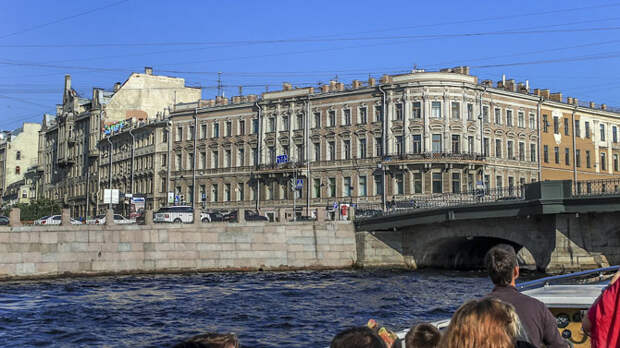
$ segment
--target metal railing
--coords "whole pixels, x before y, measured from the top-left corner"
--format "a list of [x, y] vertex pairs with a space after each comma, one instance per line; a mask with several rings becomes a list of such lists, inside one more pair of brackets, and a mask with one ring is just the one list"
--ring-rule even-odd
[[596, 180], [580, 181], [576, 181], [572, 183], [572, 191], [571, 193], [573, 197], [602, 196], [620, 195], [620, 179], [607, 179], [605, 180]]

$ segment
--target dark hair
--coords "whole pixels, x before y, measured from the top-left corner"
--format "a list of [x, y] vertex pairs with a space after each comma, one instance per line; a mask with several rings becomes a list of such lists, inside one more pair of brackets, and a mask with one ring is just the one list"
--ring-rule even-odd
[[231, 347], [235, 348], [239, 348], [239, 341], [236, 336], [237, 335], [231, 333], [227, 334], [209, 333], [197, 335], [185, 340], [184, 341], [173, 346], [173, 348], [227, 348]]
[[507, 286], [512, 282], [513, 272], [514, 268], [518, 266], [517, 257], [514, 249], [512, 246], [505, 244], [499, 244], [489, 250], [486, 255], [484, 262], [491, 280], [495, 285], [502, 286]]
[[356, 327], [344, 330], [336, 335], [333, 339], [330, 345], [330, 348], [387, 348], [383, 340], [371, 329], [365, 326], [360, 327]]
[[430, 324], [426, 323], [422, 323], [414, 326], [408, 331], [405, 337], [406, 348], [434, 348], [438, 346], [441, 336], [439, 330], [434, 326]]

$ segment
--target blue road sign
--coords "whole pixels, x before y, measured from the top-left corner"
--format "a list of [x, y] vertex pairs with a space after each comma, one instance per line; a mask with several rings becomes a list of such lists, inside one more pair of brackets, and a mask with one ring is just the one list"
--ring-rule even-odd
[[283, 154], [285, 155], [281, 155], [277, 156], [276, 161], [277, 164], [287, 163], [288, 162], [288, 158], [287, 154]]
[[181, 196], [177, 195], [175, 197], [175, 202], [179, 202], [180, 201], [180, 197]]
[[297, 179], [296, 184], [296, 189], [302, 189], [303, 187], [303, 179]]
[[338, 202], [334, 202], [333, 205], [333, 209], [337, 209], [338, 207]]

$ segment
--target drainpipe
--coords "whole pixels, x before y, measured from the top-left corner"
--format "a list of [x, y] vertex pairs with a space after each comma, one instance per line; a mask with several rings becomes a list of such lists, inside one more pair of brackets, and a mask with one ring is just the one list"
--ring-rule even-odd
[[542, 148], [541, 141], [542, 143], [541, 136], [540, 124], [541, 122], [541, 106], [543, 102], [543, 97], [541, 96], [540, 95], [539, 100], [537, 106], [537, 123], [538, 141], [538, 145], [537, 143], [538, 149], [538, 179], [539, 183], [542, 179], [542, 175], [541, 154], [541, 146]]
[[[481, 148], [481, 153], [484, 157], [482, 166], [481, 175], [481, 181], [484, 191], [491, 189], [485, 186], [485, 167], [484, 162], [489, 154], [487, 153], [485, 157], [484, 148], [484, 132], [483, 103], [482, 98], [483, 100], [483, 94], [486, 93], [487, 88], [485, 86], [479, 96], [480, 110], [479, 118], [480, 120], [480, 126]], [[489, 184], [490, 186], [490, 179]], [[490, 153], [490, 148], [489, 151]]]
[[196, 107], [193, 116], [194, 122], [193, 143], [193, 152], [192, 175], [192, 208], [195, 209], [196, 193], [196, 162], [197, 156], [196, 152], [197, 148], [197, 128], [198, 124], [197, 113], [198, 107]]
[[170, 191], [171, 164], [172, 160], [171, 155], [172, 132], [172, 121], [169, 119], [167, 123], [167, 165], [166, 192], [166, 201], [165, 206], [168, 206], [169, 202], [168, 201], [168, 195]]
[[380, 84], [378, 88], [382, 95], [382, 120], [383, 118], [382, 127], [382, 152], [381, 156], [382, 182], [383, 187], [382, 190], [382, 208], [385, 213], [386, 209], [386, 171], [384, 166], [383, 159], [387, 150], [387, 145], [386, 141], [387, 135], [387, 96], [385, 91]]
[[572, 133], [573, 161], [572, 165], [573, 169], [573, 185], [576, 185], [577, 180], [576, 153], [576, 145], [575, 124], [575, 114], [578, 106], [577, 105], [573, 108], [571, 120], [572, 124]]
[[[262, 115], [262, 109], [258, 102], [255, 102], [255, 106], [257, 107], [258, 111], [258, 124], [257, 147], [257, 160], [256, 169], [258, 169], [262, 161], [262, 119], [261, 121]], [[256, 182], [256, 210], [258, 211], [260, 208], [260, 181], [257, 175]]]
[[[111, 190], [112, 188], [112, 162], [113, 144], [110, 139], [109, 135], [106, 139], [110, 145], [109, 152], [109, 163], [108, 176], [109, 174], [108, 183], [108, 189]], [[108, 207], [110, 209], [112, 209], [112, 200], [110, 196], [110, 199]]]
[[134, 190], [134, 171], [135, 151], [135, 136], [133, 133], [133, 129], [129, 129], [129, 133], [132, 139], [131, 158], [131, 171], [130, 186], [130, 190], [133, 198]]
[[310, 188], [311, 182], [310, 159], [310, 151], [309, 140], [310, 122], [309, 124], [310, 116], [310, 94], [308, 97], [306, 104], [306, 120], [305, 124], [306, 128], [305, 130], [306, 138], [305, 136], [306, 146], [306, 150], [305, 148], [306, 156], [307, 173], [306, 194], [307, 198], [306, 207], [306, 216], [310, 216]]

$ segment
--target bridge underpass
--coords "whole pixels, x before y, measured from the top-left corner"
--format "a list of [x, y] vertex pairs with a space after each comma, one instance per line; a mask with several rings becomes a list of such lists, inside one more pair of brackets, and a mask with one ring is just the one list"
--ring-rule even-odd
[[537, 269], [551, 273], [592, 268], [620, 263], [620, 194], [574, 195], [570, 181], [549, 181], [527, 185], [523, 200], [491, 202], [475, 205], [416, 210], [369, 218], [357, 221], [358, 264], [362, 267], [396, 265], [414, 268], [429, 267], [468, 269], [482, 268], [484, 255], [492, 246], [502, 243], [514, 245], [524, 263], [534, 263]]

